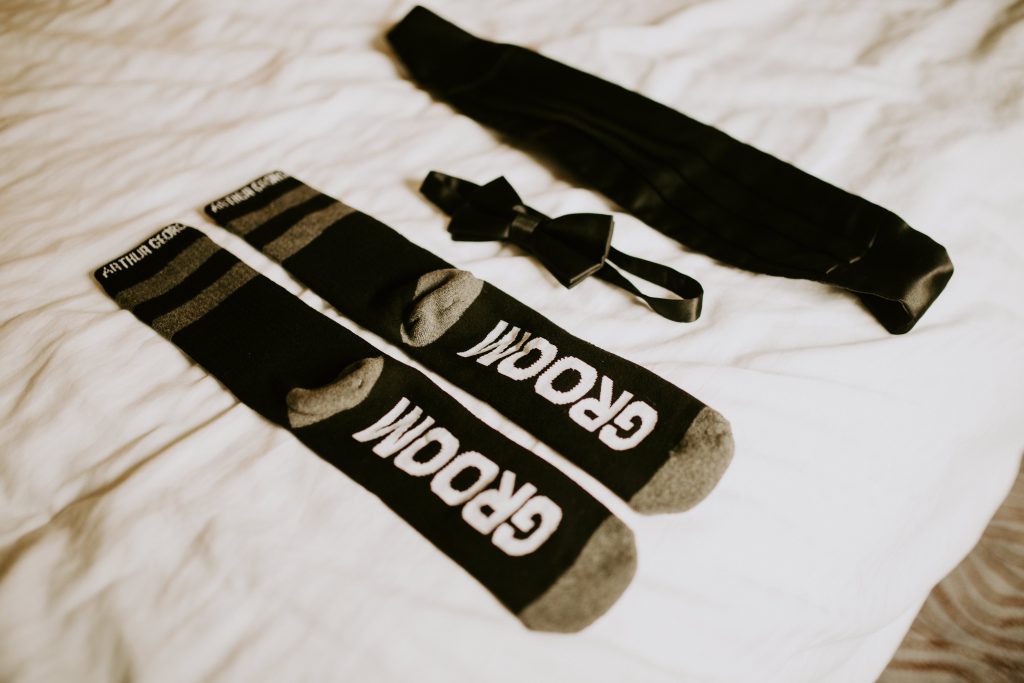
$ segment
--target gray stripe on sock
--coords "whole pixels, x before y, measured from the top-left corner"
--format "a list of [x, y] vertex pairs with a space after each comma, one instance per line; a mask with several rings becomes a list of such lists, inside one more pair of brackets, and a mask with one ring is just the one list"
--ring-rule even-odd
[[266, 206], [250, 213], [239, 217], [229, 222], [228, 227], [231, 231], [242, 236], [246, 235], [285, 211], [307, 201], [320, 194], [317, 190], [305, 185], [300, 185], [276, 199]]
[[326, 228], [352, 213], [356, 210], [338, 201], [336, 201], [324, 209], [310, 214], [289, 228], [286, 232], [263, 248], [264, 253], [280, 262], [295, 254], [319, 236]]
[[154, 320], [151, 326], [166, 338], [171, 338], [174, 334], [197, 321], [216, 307], [239, 288], [257, 275], [256, 271], [240, 262], [230, 268], [227, 272], [189, 301]]
[[203, 236], [172, 259], [156, 274], [117, 294], [115, 300], [122, 307], [131, 311], [140, 304], [167, 292], [182, 282], [219, 250], [218, 246], [207, 238]]

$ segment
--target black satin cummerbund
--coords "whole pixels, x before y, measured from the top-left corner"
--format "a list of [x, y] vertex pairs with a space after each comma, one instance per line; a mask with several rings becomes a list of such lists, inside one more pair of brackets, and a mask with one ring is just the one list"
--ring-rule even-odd
[[722, 132], [641, 95], [518, 46], [482, 40], [418, 6], [388, 32], [389, 42], [414, 79], [433, 95], [545, 159], [574, 182], [600, 192], [643, 221], [689, 247], [734, 266], [766, 274], [817, 281], [853, 291], [889, 332], [908, 332], [938, 296], [954, 271], [945, 249], [888, 210], [838, 188]]

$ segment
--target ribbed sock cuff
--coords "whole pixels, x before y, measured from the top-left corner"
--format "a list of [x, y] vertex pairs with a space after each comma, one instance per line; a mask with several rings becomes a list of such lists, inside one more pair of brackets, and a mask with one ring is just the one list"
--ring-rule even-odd
[[107, 293], [126, 309], [132, 307], [122, 302], [124, 291], [154, 276], [191, 245], [200, 239], [209, 240], [199, 230], [177, 223], [172, 223], [158, 231], [128, 251], [94, 271], [94, 277]]

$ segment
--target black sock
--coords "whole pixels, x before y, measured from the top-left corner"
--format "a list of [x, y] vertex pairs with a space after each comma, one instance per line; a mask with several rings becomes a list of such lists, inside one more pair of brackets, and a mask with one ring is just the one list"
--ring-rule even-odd
[[133, 250], [96, 271], [95, 278], [114, 300], [175, 344], [216, 377], [242, 401], [276, 424], [286, 427], [317, 454], [369, 490], [443, 552], [474, 576], [529, 628], [572, 632], [586, 626], [608, 609], [628, 585], [635, 568], [635, 548], [631, 531], [588, 493], [554, 467], [490, 429], [418, 371], [392, 359], [260, 275], [194, 229], [175, 224], [163, 229]]
[[389, 227], [281, 172], [273, 172], [206, 206], [207, 214], [272, 257], [345, 315], [404, 349], [423, 364], [487, 402], [584, 469], [642, 513], [686, 510], [707, 495], [723, 474], [733, 454], [731, 430], [722, 416], [685, 392], [639, 366], [578, 339], [512, 297], [413, 244]]

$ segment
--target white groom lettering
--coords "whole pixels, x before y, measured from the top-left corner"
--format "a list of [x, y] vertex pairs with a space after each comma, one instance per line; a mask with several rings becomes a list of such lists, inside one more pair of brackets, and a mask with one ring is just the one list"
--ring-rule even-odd
[[462, 518], [481, 533], [490, 534], [537, 492], [536, 487], [529, 483], [525, 483], [516, 491], [516, 475], [509, 470], [502, 473], [498, 487], [483, 491], [462, 508]]
[[[658, 411], [646, 401], [635, 400], [632, 392], [623, 389], [616, 398], [614, 381], [583, 360], [569, 355], [558, 357], [559, 349], [544, 337], [533, 337], [532, 333], [501, 320], [477, 344], [456, 354], [464, 358], [474, 358], [477, 363], [488, 367], [500, 359], [496, 367], [498, 373], [517, 382], [536, 377], [532, 387], [535, 393], [552, 404], [569, 406], [569, 418], [588, 432], [596, 432], [599, 440], [613, 450], [622, 451], [634, 448], [653, 432], [658, 420]], [[598, 396], [587, 396], [599, 381]]]
[[[521, 556], [534, 552], [555, 532], [562, 517], [562, 509], [546, 496], [536, 495], [537, 487], [526, 481], [516, 490], [516, 474], [510, 470], [502, 471], [498, 464], [475, 450], [459, 453], [460, 442], [448, 429], [438, 426], [431, 428], [435, 421], [403, 396], [391, 410], [373, 424], [352, 434], [355, 440], [365, 444], [380, 439], [371, 450], [384, 459], [398, 453], [392, 461], [396, 468], [414, 477], [432, 476], [428, 488], [449, 507], [462, 506], [461, 517], [475, 530], [490, 537], [492, 544], [510, 556]], [[435, 451], [425, 460], [418, 458], [429, 446]], [[498, 487], [488, 488], [497, 479]]]
[[486, 337], [477, 344], [469, 349], [458, 353], [461, 357], [469, 357], [480, 355], [476, 362], [486, 366], [517, 351], [531, 336], [529, 332], [524, 332], [523, 337], [517, 340], [520, 331], [519, 327], [513, 327], [502, 337], [502, 333], [508, 325], [505, 321], [501, 321]]
[[[492, 461], [476, 451], [468, 451], [461, 454], [433, 477], [430, 487], [433, 492], [450, 506], [460, 505], [472, 498], [496, 478], [500, 470], [499, 466]], [[456, 477], [475, 470], [473, 482], [464, 488], [456, 488], [454, 484]]]
[[[560, 523], [562, 516], [562, 509], [548, 498], [540, 495], [532, 498], [510, 518], [510, 522], [503, 524], [496, 529], [491, 541], [510, 556], [521, 556], [531, 553], [553, 533]], [[515, 529], [525, 532], [532, 532], [524, 537], [516, 536]]]
[[[599, 433], [600, 440], [615, 450], [626, 450], [634, 447], [653, 431], [657, 421], [658, 415], [654, 408], [642, 401], [634, 401], [619, 413], [610, 424], [606, 424]], [[614, 426], [620, 427], [625, 431], [635, 427], [633, 433], [623, 436]]]
[[414, 405], [408, 414], [401, 416], [410, 403], [404, 396], [392, 410], [372, 425], [354, 434], [353, 438], [361, 442], [367, 442], [383, 437], [383, 439], [372, 448], [373, 452], [384, 458], [388, 457], [409, 444], [434, 423], [434, 419], [428, 416], [418, 425], [409, 431], [411, 426], [418, 421], [423, 411]]
[[[551, 402], [558, 405], [573, 403], [587, 394], [594, 385], [597, 379], [597, 371], [591, 366], [572, 356], [566, 356], [553, 363], [537, 380], [534, 388], [537, 393]], [[568, 374], [576, 374], [578, 378], [568, 389], [556, 389], [554, 385], [555, 381]]]
[[[458, 440], [446, 429], [442, 427], [435, 427], [424, 434], [404, 448], [395, 458], [394, 463], [399, 468], [413, 476], [423, 476], [434, 473], [449, 462], [456, 454], [459, 446]], [[425, 461], [417, 460], [416, 456], [430, 443], [437, 443], [438, 451], [429, 459]]]
[[616, 399], [614, 399], [614, 387], [611, 379], [602, 375], [599, 397], [584, 398], [576, 403], [570, 408], [569, 415], [579, 425], [592, 432], [608, 422], [626, 406], [633, 397], [631, 392], [625, 391]]
[[[525, 344], [520, 351], [513, 353], [502, 360], [497, 367], [499, 373], [518, 381], [530, 378], [538, 374], [554, 360], [559, 350], [544, 338], [536, 337]], [[521, 360], [535, 351], [537, 352], [537, 358], [525, 367], [517, 364]]]

